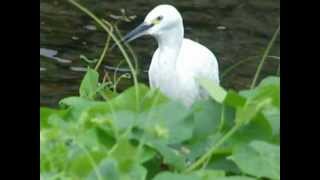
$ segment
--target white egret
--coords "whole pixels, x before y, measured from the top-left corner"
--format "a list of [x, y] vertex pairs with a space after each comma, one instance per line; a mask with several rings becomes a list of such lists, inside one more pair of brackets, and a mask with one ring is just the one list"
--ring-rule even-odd
[[143, 35], [151, 35], [157, 40], [158, 46], [157, 50], [154, 52], [148, 73], [149, 75], [149, 83], [151, 88], [159, 88], [161, 92], [170, 98], [182, 102], [185, 106], [190, 106], [197, 100], [203, 99], [208, 97], [208, 93], [203, 89], [201, 88], [196, 79], [199, 78], [204, 77], [211, 80], [215, 83], [219, 84], [219, 71], [217, 59], [213, 53], [206, 47], [192, 40], [184, 38], [184, 33], [183, 20], [180, 14], [176, 8], [170, 5], [159, 5], [149, 12], [143, 23], [127, 34], [123, 39], [124, 42], [129, 42]]

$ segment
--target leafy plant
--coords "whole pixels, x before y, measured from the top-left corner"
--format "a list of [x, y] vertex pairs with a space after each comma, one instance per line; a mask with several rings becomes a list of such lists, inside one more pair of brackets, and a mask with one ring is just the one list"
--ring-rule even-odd
[[[151, 89], [144, 85], [137, 82], [135, 71], [131, 71], [136, 83], [121, 93], [115, 92], [108, 88], [113, 82], [101, 81], [97, 70], [103, 58], [103, 54], [94, 69], [89, 68], [80, 85], [79, 96], [67, 97], [61, 100], [59, 109], [52, 109], [45, 107], [40, 108], [40, 173], [42, 179], [132, 180], [163, 180], [167, 179], [178, 180], [239, 180], [268, 179], [280, 179], [280, 109], [280, 77], [268, 77], [262, 80], [258, 86], [254, 86], [250, 89], [238, 92], [227, 90], [205, 79], [198, 79], [201, 86], [209, 92], [211, 99], [196, 102], [191, 108], [187, 108], [178, 102], [173, 101], [165, 97], [159, 90]], [[73, 0], [69, 0], [107, 29], [103, 23], [90, 12]], [[114, 34], [110, 35], [121, 47]]]
[[[255, 88], [237, 93], [233, 91], [227, 91], [205, 80], [201, 80], [201, 84], [211, 93], [213, 99], [199, 102], [189, 109], [178, 103], [168, 99], [157, 90], [152, 90], [141, 84], [137, 86], [142, 95], [137, 103], [135, 88], [130, 88], [108, 100], [99, 100], [99, 94], [103, 94], [106, 88], [99, 88], [98, 73], [89, 68], [80, 86], [80, 97], [68, 97], [61, 100], [59, 109], [41, 108], [41, 128], [40, 133], [41, 155], [41, 174], [43, 178], [100, 179], [201, 179], [249, 179], [260, 178], [279, 179], [279, 141], [275, 141], [279, 136], [279, 78], [275, 77], [266, 78]], [[232, 164], [239, 172], [225, 165], [220, 164]]]

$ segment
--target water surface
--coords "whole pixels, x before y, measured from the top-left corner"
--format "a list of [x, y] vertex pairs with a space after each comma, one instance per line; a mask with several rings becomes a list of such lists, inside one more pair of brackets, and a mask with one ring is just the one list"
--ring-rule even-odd
[[[279, 0], [193, 0], [177, 1], [134, 0], [130, 1], [124, 0], [77, 0], [99, 16], [110, 21], [116, 21], [112, 18], [116, 15], [121, 15], [121, 9], [125, 9], [126, 15], [138, 17], [131, 22], [119, 21], [119, 30], [124, 34], [143, 21], [145, 15], [155, 6], [161, 3], [169, 3], [175, 6], [181, 13], [184, 20], [185, 36], [201, 43], [213, 51], [219, 61], [221, 74], [229, 67], [242, 60], [249, 58], [253, 60], [238, 67], [222, 79], [222, 85], [227, 88], [240, 89], [246, 88], [250, 85], [258, 63], [267, 45], [280, 22], [280, 9]], [[104, 46], [107, 34], [101, 29], [85, 14], [64, 0], [40, 0], [40, 105], [56, 106], [59, 99], [72, 95], [77, 95], [80, 82], [87, 65], [80, 59], [80, 55], [84, 55], [90, 58], [98, 58]], [[150, 64], [150, 60], [156, 47], [156, 42], [148, 36], [130, 43], [139, 60], [139, 67], [143, 70], [138, 79], [147, 84], [148, 80], [146, 72]], [[114, 50], [108, 54], [103, 64], [112, 76], [112, 67], [116, 67], [123, 59], [119, 50]], [[261, 77], [277, 74], [278, 62], [270, 59], [266, 61]], [[280, 38], [278, 37], [269, 55], [280, 57]], [[121, 91], [130, 85], [132, 81], [122, 81], [119, 86]], [[122, 63], [122, 68], [127, 69], [126, 63]]]

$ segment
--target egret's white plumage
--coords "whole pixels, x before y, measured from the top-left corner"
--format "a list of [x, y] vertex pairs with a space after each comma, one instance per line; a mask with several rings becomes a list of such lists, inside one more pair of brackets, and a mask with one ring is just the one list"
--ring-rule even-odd
[[219, 72], [217, 59], [213, 53], [206, 47], [192, 40], [184, 38], [183, 20], [179, 12], [172, 5], [159, 5], [149, 12], [144, 21], [144, 23], [134, 30], [134, 33], [128, 34], [127, 39], [132, 40], [143, 35], [151, 35], [158, 41], [158, 48], [153, 55], [149, 71], [149, 80], [151, 88], [159, 88], [164, 94], [173, 99], [181, 102], [187, 106], [192, 105], [194, 101], [208, 97], [208, 93], [200, 87], [196, 79], [203, 77], [210, 79], [215, 83], [219, 83]]

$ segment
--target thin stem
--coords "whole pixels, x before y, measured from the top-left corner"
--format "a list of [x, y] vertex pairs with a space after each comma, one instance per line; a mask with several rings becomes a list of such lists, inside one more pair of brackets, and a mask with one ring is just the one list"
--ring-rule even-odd
[[[114, 108], [108, 97], [100, 91], [101, 92], [99, 92], [101, 96], [102, 96], [109, 106], [111, 111], [112, 116], [114, 121], [116, 121], [116, 117]], [[114, 132], [115, 136], [115, 139], [118, 140], [119, 140], [119, 136], [120, 137], [118, 128], [112, 123], [111, 122], [111, 127]]]
[[116, 67], [115, 72], [114, 70], [113, 80], [114, 84], [113, 87], [113, 91], [116, 92], [118, 91], [116, 91], [117, 89], [117, 85], [116, 84], [117, 80], [117, 76], [118, 70], [120, 67], [123, 61], [121, 60]]
[[117, 88], [117, 86], [121, 80], [121, 79], [126, 78], [126, 79], [130, 79], [131, 77], [130, 73], [126, 73], [121, 75], [120, 74], [119, 78], [117, 78], [115, 82], [113, 84], [114, 92], [116, 92]]
[[222, 105], [221, 116], [220, 123], [218, 131], [221, 132], [224, 125], [225, 117], [225, 105], [224, 104]]
[[75, 1], [73, 0], [68, 0], [70, 3], [74, 5], [82, 11], [88, 15], [98, 24], [109, 34], [119, 48], [124, 57], [127, 62], [131, 72], [133, 74], [133, 78], [136, 94], [136, 108], [139, 108], [139, 97], [138, 81], [136, 76], [136, 72], [130, 60], [128, 55], [118, 39], [104, 23], [91, 12], [87, 9]]
[[[221, 77], [222, 79], [233, 70], [237, 67], [248, 62], [250, 62], [255, 60], [257, 59], [253, 59], [260, 56], [253, 56], [251, 57], [250, 57], [244, 60], [238, 62], [229, 67], [225, 70], [224, 71], [221, 75]], [[267, 56], [268, 59], [276, 60], [280, 60], [281, 59], [277, 56]]]
[[250, 87], [251, 89], [255, 87], [256, 83], [262, 69], [264, 63], [274, 43], [274, 42], [280, 31], [280, 25], [279, 25], [272, 38], [268, 44], [268, 45], [259, 64], [257, 68], [257, 70], [254, 76], [252, 83]]
[[111, 38], [110, 34], [107, 39], [102, 53], [95, 67], [95, 71], [97, 71], [101, 64], [104, 58], [109, 47], [110, 42]]
[[80, 60], [82, 60], [89, 64], [92, 64], [97, 62], [99, 60], [97, 59], [89, 60], [86, 56], [82, 55], [80, 55]]
[[[129, 51], [132, 56], [135, 63], [135, 68], [137, 72], [138, 75], [139, 70], [137, 57], [130, 45], [127, 43], [126, 43], [124, 44]], [[121, 38], [122, 36], [122, 35], [120, 31], [121, 30], [119, 30], [117, 25], [115, 25], [115, 30]]]
[[79, 145], [77, 146], [81, 148], [88, 158], [91, 164], [91, 165], [95, 172], [97, 176], [97, 179], [99, 180], [103, 180], [103, 178], [100, 172], [97, 168], [98, 167], [95, 161], [91, 155], [88, 151], [81, 143], [77, 142], [75, 142], [75, 144]]
[[276, 74], [278, 76], [280, 76], [280, 65], [279, 63]]
[[229, 138], [238, 130], [240, 126], [238, 125], [236, 125], [231, 129], [215, 144], [214, 144], [212, 148], [199, 159], [186, 169], [185, 172], [186, 173], [190, 172], [195, 169], [203, 163], [205, 163], [206, 160], [212, 156], [212, 155], [216, 150], [219, 146], [220, 146]]

